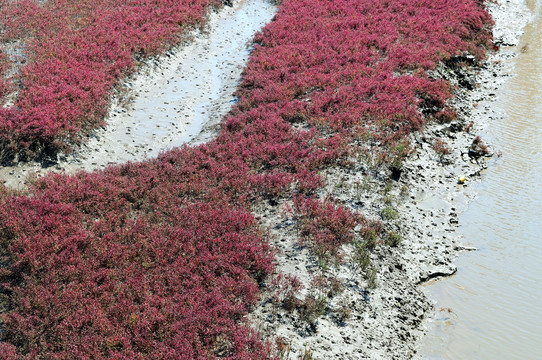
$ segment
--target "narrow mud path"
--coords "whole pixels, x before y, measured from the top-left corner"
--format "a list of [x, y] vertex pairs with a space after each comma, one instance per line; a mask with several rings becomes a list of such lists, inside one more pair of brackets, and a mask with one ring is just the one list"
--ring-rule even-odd
[[31, 178], [42, 175], [52, 170], [70, 172], [99, 169], [108, 165], [151, 158], [166, 150], [191, 141], [205, 141], [216, 133], [218, 123], [227, 113], [235, 101], [233, 94], [238, 84], [242, 70], [249, 57], [252, 38], [276, 14], [276, 7], [265, 0], [235, 0], [232, 7], [225, 7], [218, 12], [210, 14], [207, 27], [201, 32], [196, 32], [189, 44], [181, 46], [142, 68], [138, 75], [125, 81], [124, 86], [128, 88], [128, 102], [117, 97], [113, 100], [106, 128], [97, 130], [78, 151], [46, 169], [39, 164], [30, 164], [0, 168], [0, 177], [8, 187], [20, 188]]

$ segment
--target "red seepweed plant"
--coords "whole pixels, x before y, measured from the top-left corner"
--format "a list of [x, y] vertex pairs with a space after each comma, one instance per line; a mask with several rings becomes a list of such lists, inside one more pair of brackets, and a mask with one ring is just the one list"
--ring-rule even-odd
[[[324, 254], [334, 254], [340, 245], [353, 240], [353, 227], [363, 222], [361, 216], [314, 196], [324, 183], [317, 171], [347, 161], [360, 131], [386, 148], [405, 141], [405, 136], [429, 119], [451, 114], [445, 103], [452, 93], [449, 85], [426, 74], [440, 61], [468, 51], [480, 58], [490, 42], [490, 18], [477, 0], [284, 0], [276, 17], [258, 36], [238, 92], [239, 102], [225, 120], [219, 137], [203, 145], [173, 149], [155, 159], [72, 176], [50, 175], [34, 184], [28, 196], [0, 195], [0, 241], [2, 292], [9, 294], [10, 310], [2, 314], [1, 354], [5, 360], [44, 358], [67, 359], [266, 359], [272, 357], [266, 346], [242, 319], [258, 299], [259, 283], [273, 271], [273, 257], [265, 240], [266, 236], [248, 210], [256, 202], [269, 198], [293, 198], [305, 239]], [[135, 54], [155, 52], [179, 38], [179, 25], [201, 23], [208, 1], [145, 1], [101, 2], [18, 2], [18, 6], [3, 7], [3, 28], [14, 30], [4, 38], [28, 38], [28, 63], [21, 69], [19, 94], [14, 107], [0, 109], [1, 145], [12, 153], [23, 151], [37, 152], [61, 148], [81, 130], [101, 122], [114, 82], [132, 68]], [[375, 241], [374, 229], [367, 227], [367, 237]], [[62, 29], [60, 38], [47, 36]]]

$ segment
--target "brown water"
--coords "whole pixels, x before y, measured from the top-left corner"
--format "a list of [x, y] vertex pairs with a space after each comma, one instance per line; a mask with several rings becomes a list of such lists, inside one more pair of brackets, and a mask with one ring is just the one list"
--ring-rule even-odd
[[459, 272], [448, 280], [437, 282], [428, 287], [429, 296], [437, 299], [437, 316], [421, 350], [424, 359], [542, 359], [542, 117], [542, 0], [526, 0], [527, 5], [536, 17], [527, 26], [519, 44], [520, 54], [515, 59], [514, 76], [502, 86], [492, 107], [505, 114], [502, 118], [490, 121], [484, 137], [504, 154], [502, 158], [492, 164], [484, 175], [481, 183], [474, 185], [479, 196], [460, 217], [460, 233], [465, 243], [479, 247], [479, 251], [462, 254], [456, 263]]

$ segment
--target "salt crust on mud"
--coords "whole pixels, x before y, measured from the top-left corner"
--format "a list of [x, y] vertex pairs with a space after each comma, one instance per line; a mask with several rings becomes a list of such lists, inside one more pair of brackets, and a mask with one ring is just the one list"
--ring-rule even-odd
[[[453, 262], [462, 250], [475, 250], [455, 232], [458, 216], [476, 196], [469, 183], [476, 181], [487, 166], [498, 160], [498, 149], [490, 149], [488, 157], [476, 159], [469, 157], [468, 150], [473, 140], [493, 119], [503, 115], [491, 110], [494, 93], [510, 74], [510, 62], [523, 28], [529, 19], [528, 11], [521, 0], [508, 0], [498, 4], [492, 3], [486, 4], [496, 23], [494, 30], [495, 43], [503, 50], [489, 55], [485, 62], [474, 69], [439, 67], [434, 75], [447, 79], [454, 85], [461, 85], [450, 104], [458, 111], [458, 119], [449, 124], [427, 124], [423, 131], [412, 136], [413, 153], [404, 164], [400, 180], [395, 182], [390, 194], [399, 200], [395, 206], [398, 211], [395, 231], [401, 235], [402, 241], [398, 248], [379, 247], [371, 254], [371, 261], [378, 271], [376, 289], [367, 291], [367, 281], [350, 261], [328, 271], [344, 283], [344, 291], [331, 301], [324, 314], [311, 326], [297, 316], [275, 306], [269, 298], [263, 298], [259, 308], [251, 315], [256, 327], [269, 336], [281, 336], [287, 345], [285, 358], [297, 359], [310, 354], [313, 359], [410, 359], [416, 356], [419, 343], [435, 315], [433, 303], [423, 293], [423, 285], [440, 277], [453, 275], [457, 270]], [[271, 243], [277, 250], [277, 262], [281, 271], [295, 276], [305, 285], [300, 298], [307, 294], [314, 273], [318, 272], [318, 260], [297, 242], [295, 222], [283, 205], [263, 208], [256, 211], [263, 225], [272, 231]], [[320, 192], [320, 196], [330, 195], [346, 207], [358, 211], [376, 220], [383, 209], [378, 193], [382, 194], [389, 175], [383, 172], [369, 185], [370, 191], [360, 190], [355, 184], [362, 183], [370, 170], [359, 164], [352, 170], [333, 168], [324, 174], [328, 186]], [[436, 138], [444, 139], [450, 148], [450, 154], [441, 159], [432, 148]], [[337, 310], [346, 306], [351, 311], [350, 318], [343, 322], [336, 317]], [[465, 175], [468, 181], [463, 185], [456, 184], [459, 175]], [[347, 257], [353, 250], [346, 245], [343, 249]], [[469, 132], [462, 130], [472, 121], [473, 125]]]
[[[376, 290], [366, 291], [367, 283], [355, 267], [346, 263], [330, 271], [345, 283], [345, 291], [330, 303], [332, 307], [347, 306], [351, 312], [350, 318], [342, 323], [329, 311], [318, 319], [314, 328], [272, 305], [265, 297], [251, 316], [255, 327], [270, 336], [282, 336], [290, 346], [289, 358], [296, 359], [309, 350], [313, 359], [409, 359], [415, 356], [417, 345], [433, 315], [433, 306], [419, 285], [430, 279], [455, 273], [456, 269], [452, 262], [461, 250], [469, 249], [454, 232], [458, 216], [475, 195], [468, 184], [477, 177], [486, 166], [484, 159], [476, 161], [466, 155], [473, 138], [498, 114], [491, 110], [491, 94], [505, 81], [510, 65], [506, 61], [512, 52], [491, 54], [477, 75], [473, 71], [442, 69], [441, 75], [453, 82], [461, 79], [471, 83], [474, 77], [482, 86], [471, 91], [461, 89], [452, 103], [459, 112], [459, 119], [451, 124], [426, 126], [423, 132], [412, 137], [415, 152], [405, 164], [402, 176], [390, 193], [400, 200], [396, 206], [398, 211], [397, 228], [403, 239], [398, 248], [378, 247], [371, 258], [378, 271]], [[231, 106], [231, 97], [241, 72], [241, 66], [224, 75], [218, 97], [210, 101], [201, 92], [173, 110], [187, 118], [198, 101], [208, 101], [206, 123], [201, 133], [196, 130], [188, 137], [183, 123], [175, 123], [172, 128], [179, 136], [171, 136], [170, 131], [142, 130], [148, 141], [132, 147], [121, 141], [129, 138], [127, 133], [139, 130], [130, 115], [131, 107], [140, 99], [157, 103], [161, 96], [153, 91], [161, 86], [160, 79], [176, 77], [179, 64], [196, 56], [196, 63], [212, 55], [196, 54], [193, 46], [206, 40], [206, 34], [194, 34], [194, 43], [178, 48], [141, 71], [146, 74], [127, 84], [134, 96], [133, 102], [127, 106], [114, 105], [107, 129], [98, 131], [80, 151], [54, 166], [52, 170], [91, 170], [112, 163], [143, 159], [175, 145], [179, 139], [201, 141], [211, 138], [216, 132], [216, 125]], [[299, 246], [293, 220], [282, 205], [255, 209], [263, 225], [271, 230], [271, 243], [277, 250], [277, 260], [280, 270], [298, 277], [307, 287], [319, 265], [307, 249]], [[382, 211], [382, 205], [378, 198], [389, 175], [383, 172], [377, 175], [383, 181], [372, 180], [371, 189], [361, 191], [353, 185], [362, 181], [370, 170], [359, 164], [353, 169], [330, 169], [324, 175], [328, 184], [321, 194], [330, 194], [344, 205], [376, 219]], [[509, 0], [499, 4], [487, 4], [496, 22], [494, 33], [496, 43], [503, 47], [516, 45], [528, 17], [521, 0]], [[31, 166], [0, 169], [0, 177], [13, 186], [20, 186], [28, 173], [45, 172], [38, 163]], [[452, 151], [442, 162], [431, 147], [435, 138], [445, 139]], [[218, 19], [230, 16], [235, 9], [227, 8], [209, 19], [210, 29]], [[475, 123], [470, 133], [454, 130], [471, 122]], [[455, 184], [460, 173], [467, 176], [466, 186]], [[120, 156], [114, 155], [114, 147], [123, 148]], [[351, 250], [347, 245], [343, 250], [348, 255]], [[159, 106], [155, 111], [165, 116]], [[234, 2], [236, 7], [245, 2]], [[403, 185], [407, 191], [400, 192]], [[261, 4], [257, 0], [247, 1]]]

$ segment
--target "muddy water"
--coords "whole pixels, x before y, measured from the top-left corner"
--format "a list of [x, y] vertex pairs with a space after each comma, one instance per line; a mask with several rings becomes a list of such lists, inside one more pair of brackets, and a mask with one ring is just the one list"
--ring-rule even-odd
[[113, 100], [106, 128], [96, 131], [75, 154], [71, 155], [50, 168], [44, 168], [39, 164], [30, 164], [13, 167], [0, 167], [0, 178], [8, 186], [21, 188], [29, 177], [40, 176], [51, 170], [71, 172], [79, 170], [91, 170], [114, 164], [151, 158], [166, 150], [188, 142], [203, 141], [213, 136], [216, 130], [216, 125], [230, 109], [235, 101], [233, 94], [249, 56], [253, 37], [275, 15], [277, 8], [266, 0], [236, 0], [231, 7], [225, 7], [218, 12], [210, 14], [208, 25], [203, 32], [196, 32], [189, 43], [170, 52], [145, 68], [134, 79], [126, 80], [127, 95]]
[[479, 184], [473, 185], [479, 196], [459, 218], [460, 226], [459, 232], [464, 242], [477, 247], [478, 251], [462, 254], [456, 263], [459, 271], [452, 278], [432, 284], [427, 290], [430, 296], [437, 299], [437, 316], [421, 350], [423, 359], [542, 359], [542, 353], [542, 254], [542, 0], [526, 0], [527, 5], [534, 14], [534, 20], [527, 26], [518, 46], [520, 53], [514, 60], [513, 76], [501, 87], [496, 101], [491, 104], [504, 116], [490, 121], [484, 137], [504, 155], [489, 167]]

